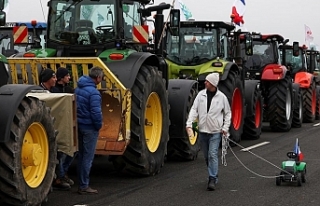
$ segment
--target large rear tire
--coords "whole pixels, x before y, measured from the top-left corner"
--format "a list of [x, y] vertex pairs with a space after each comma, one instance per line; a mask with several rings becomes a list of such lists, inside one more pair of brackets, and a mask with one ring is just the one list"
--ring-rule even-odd
[[293, 97], [292, 84], [290, 77], [285, 77], [284, 79], [270, 83], [269, 85], [267, 102], [268, 108], [268, 117], [271, 129], [278, 132], [288, 132], [291, 128], [293, 116], [293, 100], [292, 95]]
[[243, 86], [241, 81], [241, 77], [234, 71], [230, 70], [230, 71], [226, 80], [220, 81], [218, 86], [219, 90], [223, 92], [226, 96], [227, 97], [232, 111], [232, 115], [230, 129], [229, 128], [230, 135], [230, 139], [231, 139], [237, 143], [241, 141], [241, 136], [243, 132], [244, 117], [245, 113], [244, 104], [244, 97]]
[[54, 127], [53, 119], [50, 115], [50, 109], [46, 107], [44, 102], [32, 97], [25, 97], [21, 102], [15, 115], [11, 127], [10, 137], [9, 141], [0, 144], [0, 171], [1, 175], [0, 182], [0, 201], [12, 205], [39, 205], [46, 200], [51, 188], [55, 170], [57, 149], [56, 142], [56, 134]]
[[316, 91], [316, 87], [315, 82], [312, 82], [309, 88], [304, 88], [302, 89], [303, 101], [303, 106], [304, 110], [303, 115], [303, 121], [306, 123], [312, 123], [315, 121], [316, 111]]
[[263, 111], [263, 100], [261, 92], [258, 85], [255, 80], [247, 80], [246, 83], [245, 87], [246, 99], [245, 98], [246, 106], [246, 116], [244, 120], [244, 126], [243, 135], [242, 135], [244, 139], [259, 139], [261, 134], [262, 127]]
[[320, 119], [320, 86], [317, 86], [316, 89], [317, 98], [316, 107], [316, 115], [315, 119], [318, 120]]
[[[196, 131], [195, 134], [194, 138], [190, 139], [187, 134], [185, 128], [182, 133], [182, 137], [180, 138], [170, 138], [170, 139], [168, 143], [168, 154], [167, 158], [171, 160], [195, 160], [200, 150], [200, 144], [198, 140], [198, 135]], [[195, 98], [197, 96], [197, 92], [195, 88], [191, 88], [190, 93], [188, 99], [187, 108], [185, 116], [185, 121], [183, 122], [186, 122], [191, 108]]]
[[302, 92], [299, 84], [293, 84], [294, 88], [296, 97], [294, 98], [295, 100], [294, 108], [293, 113], [292, 127], [295, 128], [300, 128], [302, 126], [303, 120], [303, 101]]
[[168, 94], [162, 76], [156, 67], [146, 65], [142, 65], [138, 73], [133, 87], [132, 88], [132, 100], [131, 123], [131, 137], [130, 142], [123, 156], [119, 156], [112, 159], [117, 170], [121, 170], [123, 169], [130, 174], [140, 176], [147, 176], [154, 175], [160, 172], [161, 167], [163, 166], [167, 148], [167, 143], [169, 139], [169, 121]]

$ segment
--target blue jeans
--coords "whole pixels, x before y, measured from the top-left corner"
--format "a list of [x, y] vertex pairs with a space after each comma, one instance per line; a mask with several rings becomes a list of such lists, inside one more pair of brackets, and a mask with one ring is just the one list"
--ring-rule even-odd
[[77, 154], [76, 152], [73, 157], [70, 156], [62, 152], [58, 152], [59, 165], [59, 169], [58, 178], [62, 178], [66, 176], [64, 175], [67, 175], [68, 170], [70, 166], [75, 158]]
[[89, 185], [89, 176], [92, 164], [94, 158], [96, 145], [98, 137], [99, 131], [93, 130], [86, 130], [78, 128], [78, 143], [79, 147], [78, 156], [78, 165], [77, 172], [78, 170], [79, 187], [80, 189], [84, 189], [88, 187]]
[[204, 157], [206, 161], [208, 169], [209, 179], [215, 179], [217, 183], [218, 179], [218, 152], [221, 139], [221, 133], [209, 134], [200, 132], [199, 135], [200, 140], [201, 144], [201, 150], [203, 151]]

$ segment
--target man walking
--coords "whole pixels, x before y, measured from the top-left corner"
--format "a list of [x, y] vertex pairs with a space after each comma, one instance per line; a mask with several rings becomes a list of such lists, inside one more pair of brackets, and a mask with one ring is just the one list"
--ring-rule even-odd
[[198, 117], [198, 122], [199, 138], [201, 145], [201, 149], [203, 152], [208, 169], [209, 179], [207, 190], [214, 190], [215, 186], [218, 181], [218, 151], [221, 139], [221, 135], [227, 135], [229, 130], [231, 119], [231, 112], [229, 103], [227, 98], [222, 92], [218, 90], [217, 86], [219, 81], [219, 73], [212, 73], [207, 75], [205, 83], [205, 89], [200, 91], [195, 99], [191, 109], [189, 115], [188, 119], [186, 123], [186, 127], [188, 134], [192, 131], [192, 124]]
[[101, 105], [102, 101], [100, 92], [97, 90], [96, 86], [102, 81], [103, 77], [103, 70], [98, 67], [92, 67], [89, 72], [89, 76], [84, 76], [80, 77], [78, 82], [78, 86], [75, 90], [77, 101], [78, 134], [78, 142], [79, 146], [78, 157], [78, 173], [79, 185], [78, 194], [97, 194], [98, 191], [89, 187], [89, 176], [92, 164], [94, 157], [96, 145], [100, 128], [102, 127], [102, 114]]

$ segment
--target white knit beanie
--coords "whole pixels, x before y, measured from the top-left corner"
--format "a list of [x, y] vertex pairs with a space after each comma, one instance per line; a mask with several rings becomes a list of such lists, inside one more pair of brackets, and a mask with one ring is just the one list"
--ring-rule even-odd
[[206, 76], [206, 80], [212, 84], [213, 86], [217, 87], [219, 80], [219, 73], [212, 73]]

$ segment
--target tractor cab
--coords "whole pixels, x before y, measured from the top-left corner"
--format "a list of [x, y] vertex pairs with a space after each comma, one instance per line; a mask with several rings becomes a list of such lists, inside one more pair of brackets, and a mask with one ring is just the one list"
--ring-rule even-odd
[[290, 72], [293, 77], [298, 72], [305, 72], [309, 70], [307, 63], [306, 54], [307, 47], [305, 45], [299, 46], [299, 42], [294, 42], [293, 45], [282, 45], [279, 47], [281, 52], [282, 53], [280, 53], [283, 65], [286, 65]]
[[8, 22], [3, 26], [0, 27], [0, 44], [1, 54], [7, 57], [18, 54], [19, 53], [23, 53], [33, 48], [39, 48], [43, 47], [45, 43], [44, 41], [44, 37], [47, 26], [47, 23], [41, 22], [33, 21], [31, 22]]
[[171, 32], [170, 25], [166, 35], [167, 45], [167, 59], [179, 65], [189, 66], [202, 64], [211, 61], [217, 57], [222, 58], [228, 58], [228, 40], [227, 36], [235, 27], [229, 23], [216, 21], [180, 21], [180, 29], [179, 33], [175, 33]]
[[[247, 78], [252, 79], [260, 79], [262, 73], [266, 66], [271, 65], [275, 68], [279, 65], [281, 65], [281, 62], [279, 46], [281, 44], [285, 44], [289, 41], [284, 39], [282, 36], [277, 34], [269, 34], [263, 35], [259, 33], [247, 33], [241, 35], [240, 38], [242, 47], [241, 50], [241, 56], [243, 57], [244, 65], [243, 65], [246, 71]], [[275, 73], [278, 70], [274, 70]]]
[[320, 59], [319, 58], [320, 52], [312, 49], [308, 50], [306, 50], [306, 54], [307, 64], [310, 72], [314, 74], [314, 75], [319, 77], [320, 61], [319, 63]]
[[133, 32], [133, 27], [142, 24], [142, 19], [138, 9], [141, 7], [140, 1], [134, 1], [102, 0], [98, 1], [86, 0], [77, 0], [73, 1], [65, 0], [51, 0], [48, 4], [49, 8], [47, 46], [49, 48], [58, 48], [57, 55], [64, 56], [97, 56], [102, 52], [107, 49], [122, 47], [123, 40], [127, 42], [134, 41]]

